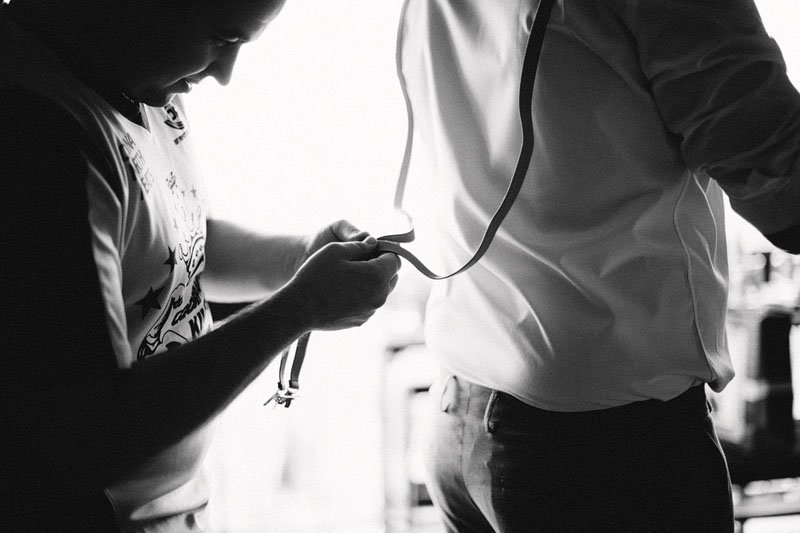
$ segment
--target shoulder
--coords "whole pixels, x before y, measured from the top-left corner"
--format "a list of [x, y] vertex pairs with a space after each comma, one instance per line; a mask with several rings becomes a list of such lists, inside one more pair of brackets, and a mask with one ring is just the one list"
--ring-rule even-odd
[[70, 148], [78, 151], [91, 152], [92, 143], [88, 133], [69, 111], [54, 101], [27, 88], [16, 85], [0, 87], [0, 148], [9, 159], [21, 162], [28, 160], [33, 164], [42, 156], [56, 152], [60, 155], [66, 155]]
[[84, 125], [66, 108], [54, 100], [23, 86], [11, 85], [0, 87], [0, 168], [3, 174], [9, 178], [7, 182], [12, 188], [16, 186], [43, 191], [49, 190], [55, 192], [77, 186], [84, 187], [89, 168], [105, 171], [108, 167], [108, 159]]

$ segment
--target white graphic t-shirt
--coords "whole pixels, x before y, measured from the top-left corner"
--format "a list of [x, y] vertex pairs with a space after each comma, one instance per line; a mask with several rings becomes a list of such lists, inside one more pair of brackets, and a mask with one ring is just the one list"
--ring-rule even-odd
[[[128, 368], [206, 333], [213, 324], [200, 282], [205, 262], [206, 211], [204, 193], [192, 153], [190, 132], [180, 98], [162, 108], [142, 107], [143, 127], [130, 121], [66, 71], [50, 53], [10, 20], [0, 18], [0, 53], [3, 57], [0, 85], [21, 87], [58, 106], [80, 124], [111, 170], [92, 169], [86, 183], [93, 250], [113, 353], [118, 368]], [[208, 492], [200, 467], [209, 443], [210, 429], [207, 425], [146, 462], [136, 473], [104, 489], [121, 522], [173, 515], [200, 507], [207, 502]]]

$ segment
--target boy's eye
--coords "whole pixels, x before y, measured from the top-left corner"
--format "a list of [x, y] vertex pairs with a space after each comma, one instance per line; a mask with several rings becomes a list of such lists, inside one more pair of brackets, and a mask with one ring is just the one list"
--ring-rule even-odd
[[220, 47], [220, 48], [225, 46], [231, 44], [231, 42], [223, 38], [214, 36], [213, 38], [212, 36], [212, 41], [215, 47]]
[[233, 45], [235, 45], [240, 42], [240, 39], [236, 37], [225, 37], [218, 35], [211, 34], [211, 41], [215, 47], [223, 47]]

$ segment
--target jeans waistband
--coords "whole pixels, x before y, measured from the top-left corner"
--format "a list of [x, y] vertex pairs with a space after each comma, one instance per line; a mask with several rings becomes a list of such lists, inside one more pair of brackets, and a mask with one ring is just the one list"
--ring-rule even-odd
[[451, 382], [451, 386], [456, 385], [460, 392], [472, 398], [469, 409], [477, 415], [486, 408], [487, 403], [495, 404], [509, 415], [522, 417], [526, 420], [546, 424], [613, 424], [618, 421], [627, 424], [638, 421], [653, 422], [660, 420], [675, 420], [704, 419], [710, 411], [706, 396], [705, 385], [695, 385], [673, 399], [665, 401], [654, 399], [642, 400], [619, 406], [603, 409], [571, 412], [551, 411], [532, 406], [508, 394], [468, 382], [460, 378], [455, 378], [456, 383]]
[[538, 417], [562, 420], [612, 422], [616, 420], [650, 420], [664, 418], [698, 418], [705, 417], [709, 411], [704, 385], [697, 385], [690, 388], [674, 398], [666, 401], [655, 399], [642, 400], [615, 407], [590, 411], [570, 412], [556, 412], [539, 409], [514, 399], [526, 408], [534, 411]]

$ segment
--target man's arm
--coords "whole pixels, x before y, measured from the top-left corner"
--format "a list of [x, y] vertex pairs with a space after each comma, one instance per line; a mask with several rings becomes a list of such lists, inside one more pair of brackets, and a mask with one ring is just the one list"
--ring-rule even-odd
[[794, 253], [800, 253], [800, 97], [788, 78], [781, 53], [776, 43], [767, 35], [752, 0], [640, 1], [628, 12], [629, 27], [636, 42], [643, 71], [668, 129], [677, 136], [685, 160], [691, 170], [707, 174], [718, 181], [730, 198], [732, 207], [778, 246]]

